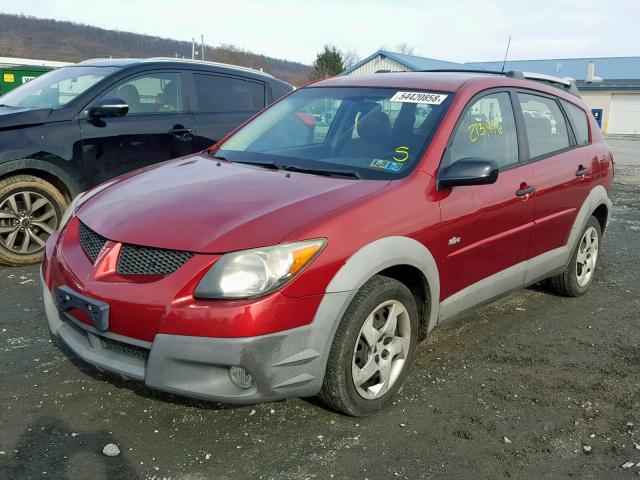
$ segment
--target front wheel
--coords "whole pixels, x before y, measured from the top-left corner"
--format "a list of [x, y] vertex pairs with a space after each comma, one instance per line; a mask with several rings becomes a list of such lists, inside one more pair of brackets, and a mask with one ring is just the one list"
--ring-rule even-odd
[[415, 352], [417, 333], [417, 310], [414, 297], [406, 286], [398, 281], [384, 276], [375, 276], [360, 289], [347, 309], [337, 330], [330, 353], [320, 398], [331, 408], [353, 416], [366, 416], [376, 412], [389, 402], [400, 388], [410, 366]]
[[599, 254], [599, 249], [601, 241], [601, 229], [599, 221], [593, 215], [588, 221], [582, 233], [580, 240], [573, 253], [570, 263], [564, 272], [548, 279], [548, 283], [553, 291], [561, 295], [575, 297], [582, 295], [589, 289], [593, 280]]
[[48, 182], [37, 177], [29, 175], [17, 175], [0, 180], [0, 263], [12, 266], [19, 266], [33, 264], [39, 262], [42, 258], [46, 241], [57, 229], [67, 203], [61, 192]]

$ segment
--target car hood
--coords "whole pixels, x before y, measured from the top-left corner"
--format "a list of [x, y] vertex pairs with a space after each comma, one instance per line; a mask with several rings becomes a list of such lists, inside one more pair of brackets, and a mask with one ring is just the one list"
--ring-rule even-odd
[[80, 220], [92, 229], [110, 240], [146, 246], [204, 253], [220, 253], [277, 244], [290, 232], [318, 219], [324, 214], [385, 187], [389, 181], [356, 180], [266, 169], [261, 167], [212, 160], [208, 155], [202, 154], [160, 164], [137, 174], [120, 177], [87, 200], [79, 208], [77, 214]]
[[7, 107], [0, 107], [0, 129], [31, 125], [46, 122], [49, 118], [52, 109], [37, 109], [29, 108]]

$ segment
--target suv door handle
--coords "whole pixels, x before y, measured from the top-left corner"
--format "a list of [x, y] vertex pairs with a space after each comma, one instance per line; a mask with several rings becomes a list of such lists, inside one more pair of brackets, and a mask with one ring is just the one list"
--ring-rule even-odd
[[192, 130], [190, 128], [186, 128], [181, 125], [177, 125], [168, 131], [168, 133], [174, 135], [178, 137], [183, 137], [189, 134], [191, 134]]
[[525, 188], [522, 188], [516, 191], [516, 196], [521, 197], [531, 194], [535, 192], [535, 188], [533, 186], [529, 186]]
[[585, 167], [582, 165], [580, 165], [578, 169], [575, 174], [575, 175], [579, 177], [587, 175], [589, 172], [589, 168]]

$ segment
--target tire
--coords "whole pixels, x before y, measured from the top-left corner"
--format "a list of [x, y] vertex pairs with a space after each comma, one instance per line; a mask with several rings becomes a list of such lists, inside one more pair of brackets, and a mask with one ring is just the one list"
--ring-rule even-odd
[[29, 175], [17, 175], [0, 180], [0, 263], [11, 266], [21, 266], [33, 264], [40, 262], [43, 256], [45, 243], [51, 234], [57, 230], [67, 203], [63, 194], [50, 183], [40, 178]]
[[577, 297], [582, 295], [588, 291], [592, 283], [598, 258], [598, 252], [602, 237], [600, 223], [595, 217], [591, 216], [586, 225], [575, 248], [568, 266], [564, 272], [548, 279], [547, 283], [551, 290], [560, 295], [571, 297]]
[[[329, 356], [323, 384], [319, 397], [330, 408], [352, 416], [366, 416], [375, 413], [388, 404], [400, 388], [412, 363], [415, 352], [418, 327], [418, 316], [415, 300], [409, 289], [397, 280], [378, 275], [367, 282], [358, 292], [348, 307], [336, 332]], [[397, 312], [395, 326], [387, 321], [392, 311]], [[380, 381], [387, 377], [386, 386]], [[364, 328], [366, 323], [374, 329]]]

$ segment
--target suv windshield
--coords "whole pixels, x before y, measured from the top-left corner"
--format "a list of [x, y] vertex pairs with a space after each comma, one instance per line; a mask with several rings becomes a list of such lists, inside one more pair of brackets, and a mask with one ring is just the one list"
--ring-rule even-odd
[[421, 91], [405, 91], [400, 89], [352, 87], [310, 87], [297, 91], [271, 107], [228, 139], [217, 152], [217, 156], [233, 161], [260, 164], [312, 173], [346, 175], [369, 179], [394, 179], [408, 175], [422, 155], [453, 95], [449, 93]]
[[11, 107], [36, 108], [60, 108], [72, 100], [105, 77], [118, 70], [118, 67], [94, 67], [72, 66], [57, 69], [38, 77], [0, 97], [0, 104]]

